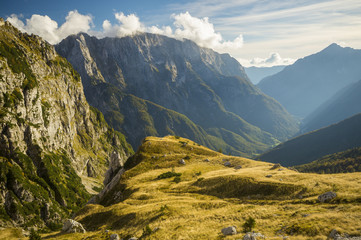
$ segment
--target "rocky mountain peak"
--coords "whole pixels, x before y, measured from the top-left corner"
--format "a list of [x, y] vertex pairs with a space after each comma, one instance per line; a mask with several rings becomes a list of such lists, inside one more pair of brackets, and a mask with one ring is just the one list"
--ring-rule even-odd
[[[98, 39], [85, 34], [80, 34], [68, 37], [56, 46], [56, 50], [64, 57], [69, 60], [82, 77], [86, 96], [88, 101], [103, 112], [108, 122], [112, 124], [116, 129], [125, 133], [135, 149], [139, 146], [143, 138], [150, 135], [159, 136], [170, 134], [179, 134], [185, 137], [193, 136], [192, 140], [201, 139], [201, 142], [214, 149], [223, 147], [235, 154], [243, 153], [244, 146], [241, 151], [235, 149], [248, 144], [252, 145], [256, 142], [263, 142], [255, 147], [256, 153], [270, 144], [275, 144], [278, 139], [284, 139], [293, 134], [297, 128], [296, 122], [277, 102], [261, 93], [249, 80], [242, 66], [233, 58], [226, 54], [220, 54], [210, 49], [200, 47], [190, 40], [179, 40], [160, 35], [147, 33], [142, 33], [121, 38], [108, 38]], [[176, 118], [190, 118], [181, 124], [170, 117], [175, 119], [175, 113], [168, 110], [184, 115]], [[192, 130], [185, 136], [185, 126]], [[96, 69], [98, 75], [94, 74], [88, 69]], [[227, 138], [226, 144], [219, 144]], [[159, 122], [165, 123], [163, 127]], [[191, 123], [196, 126], [189, 127]], [[274, 139], [270, 133], [275, 135]]]

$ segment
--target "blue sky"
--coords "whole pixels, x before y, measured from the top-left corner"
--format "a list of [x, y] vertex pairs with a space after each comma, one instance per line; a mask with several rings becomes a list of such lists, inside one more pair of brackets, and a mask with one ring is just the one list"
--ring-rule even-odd
[[55, 43], [68, 35], [81, 31], [87, 32], [98, 37], [115, 36], [119, 37], [139, 31], [144, 31], [158, 33], [177, 38], [189, 38], [202, 46], [212, 48], [220, 52], [227, 52], [244, 64], [264, 66], [292, 63], [296, 59], [319, 51], [334, 42], [343, 45], [361, 49], [361, 0], [355, 0], [210, 0], [177, 1], [173, 0], [131, 1], [115, 0], [107, 1], [79, 0], [47, 1], [25, 0], [0, 0], [0, 16], [9, 20], [23, 31], [37, 33], [50, 42]]

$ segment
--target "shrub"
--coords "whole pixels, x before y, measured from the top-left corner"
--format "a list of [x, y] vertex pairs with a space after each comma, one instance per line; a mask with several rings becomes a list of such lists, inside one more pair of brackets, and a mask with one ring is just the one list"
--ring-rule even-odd
[[205, 179], [202, 177], [200, 178], [198, 178], [197, 181], [198, 183], [202, 181], [203, 180]]
[[254, 227], [255, 227], [256, 223], [255, 219], [250, 216], [248, 218], [243, 225], [243, 230], [245, 233], [250, 232], [251, 232]]
[[176, 183], [179, 183], [181, 180], [180, 176], [176, 176], [173, 181]]
[[30, 240], [41, 240], [41, 236], [32, 228], [30, 232], [29, 239]]
[[144, 229], [143, 230], [143, 234], [142, 235], [143, 237], [146, 236], [150, 235], [152, 232], [152, 230], [149, 225], [146, 225]]
[[177, 176], [179, 177], [183, 174], [169, 171], [164, 173], [163, 173], [158, 176], [157, 179], [164, 179], [168, 178], [177, 177]]

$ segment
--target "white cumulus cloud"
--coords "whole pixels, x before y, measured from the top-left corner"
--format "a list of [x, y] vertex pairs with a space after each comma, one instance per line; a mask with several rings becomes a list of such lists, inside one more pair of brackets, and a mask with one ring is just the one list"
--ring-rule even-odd
[[284, 65], [288, 65], [293, 64], [296, 60], [297, 59], [287, 58], [282, 58], [279, 53], [272, 52], [267, 58], [254, 58], [250, 60], [244, 59], [237, 59], [241, 64], [247, 67], [253, 66], [262, 67], [267, 67]]
[[147, 29], [148, 32], [154, 33], [161, 34], [178, 39], [189, 39], [195, 42], [200, 46], [210, 48], [220, 52], [230, 52], [234, 50], [242, 48], [243, 44], [243, 37], [244, 36], [240, 35], [232, 41], [225, 41], [220, 33], [216, 32], [213, 24], [209, 22], [209, 20], [207, 17], [203, 18], [197, 18], [190, 15], [189, 12], [184, 12], [186, 13], [175, 14], [171, 15], [174, 20], [174, 30], [169, 26], [165, 26], [160, 28], [153, 26]]
[[16, 27], [23, 32], [32, 33], [40, 36], [52, 44], [56, 44], [67, 36], [81, 32], [88, 32], [92, 25], [92, 20], [91, 16], [79, 14], [78, 11], [74, 10], [69, 12], [66, 18], [66, 22], [59, 27], [57, 22], [53, 20], [47, 15], [43, 16], [37, 14], [33, 14], [31, 18], [26, 20], [26, 24], [16, 15], [12, 15], [6, 19]]
[[122, 37], [135, 34], [135, 33], [140, 32], [144, 32], [145, 28], [143, 24], [141, 23], [139, 19], [135, 14], [125, 15], [121, 12], [119, 13], [115, 13], [115, 18], [118, 22], [118, 24], [112, 25], [110, 21], [106, 19], [103, 23], [102, 28], [103, 26], [103, 32], [94, 34], [99, 36], [100, 37]]
[[195, 42], [200, 46], [210, 48], [222, 53], [231, 53], [242, 48], [243, 44], [243, 36], [241, 35], [231, 41], [224, 40], [221, 34], [215, 30], [214, 26], [207, 17], [203, 18], [192, 17], [189, 12], [174, 14], [170, 17], [174, 18], [173, 26], [150, 26], [146, 27], [135, 14], [126, 15], [121, 12], [115, 13], [114, 16], [116, 23], [112, 23], [108, 20], [104, 20], [100, 31], [95, 31], [91, 16], [81, 14], [76, 10], [69, 12], [63, 24], [59, 27], [57, 22], [53, 20], [47, 15], [44, 16], [36, 14], [32, 15], [30, 19], [26, 19], [26, 24], [21, 20], [21, 16], [11, 15], [7, 20], [22, 31], [39, 35], [52, 44], [56, 44], [71, 34], [76, 34], [80, 32], [84, 32], [99, 38], [108, 37], [122, 37], [135, 34], [139, 32], [147, 32], [165, 35], [171, 37], [178, 39], [189, 39]]

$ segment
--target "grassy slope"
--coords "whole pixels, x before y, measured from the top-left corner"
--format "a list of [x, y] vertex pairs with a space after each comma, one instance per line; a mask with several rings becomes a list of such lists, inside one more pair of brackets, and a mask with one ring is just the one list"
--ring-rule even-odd
[[358, 171], [356, 172], [361, 172], [361, 147], [359, 147], [336, 153], [325, 156], [308, 164], [300, 165], [295, 167], [300, 171], [305, 172], [328, 173], [338, 173], [353, 172]]
[[[240, 232], [247, 216], [255, 218], [257, 224], [255, 229], [272, 239], [281, 239], [279, 235], [293, 235], [292, 239], [324, 239], [333, 228], [352, 234], [361, 234], [361, 194], [360, 189], [361, 173], [323, 175], [299, 173], [285, 168], [281, 171], [277, 169], [271, 170], [272, 164], [250, 160], [245, 158], [222, 155], [186, 139], [171, 137], [160, 138], [148, 137], [134, 157], [128, 162], [128, 168], [119, 185], [112, 195], [107, 197], [105, 206], [99, 205], [88, 205], [77, 214], [75, 220], [80, 221], [89, 232], [85, 234], [72, 234], [62, 235], [54, 233], [50, 234], [47, 239], [85, 239], [105, 239], [110, 233], [119, 233], [121, 237], [132, 236], [140, 237], [146, 225], [153, 229], [159, 226], [159, 230], [150, 235], [145, 239], [238, 239], [242, 237], [242, 233], [234, 236], [224, 237], [220, 234], [222, 228], [234, 225]], [[318, 203], [317, 195], [332, 190], [339, 196], [330, 203]], [[158, 175], [171, 170], [182, 174], [180, 183], [175, 183], [173, 178], [157, 180]], [[112, 200], [119, 189], [123, 189], [123, 201], [119, 202]], [[224, 160], [229, 160], [233, 166], [242, 165], [241, 169], [237, 170], [223, 165]], [[186, 165], [181, 165], [177, 162], [182, 158], [186, 159]], [[272, 174], [272, 178], [266, 178], [267, 174]], [[188, 142], [185, 148], [181, 142]], [[104, 229], [111, 229], [107, 234]], [[207, 158], [211, 162], [204, 162]]]

